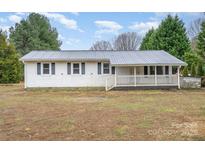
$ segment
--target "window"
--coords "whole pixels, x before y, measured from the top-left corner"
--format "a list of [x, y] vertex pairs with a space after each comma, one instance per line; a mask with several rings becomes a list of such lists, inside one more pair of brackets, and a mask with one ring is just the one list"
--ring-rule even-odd
[[74, 63], [73, 66], [73, 74], [79, 74], [80, 70], [79, 69], [79, 63]]
[[101, 63], [99, 61], [98, 66], [98, 74], [101, 74]]
[[168, 75], [169, 73], [169, 66], [165, 66], [165, 74]]
[[37, 75], [40, 75], [41, 73], [41, 63], [37, 63]]
[[71, 63], [67, 63], [67, 74], [70, 75], [71, 73]]
[[150, 75], [154, 75], [155, 73], [155, 66], [150, 66]]
[[144, 66], [144, 75], [148, 75], [148, 66]]
[[81, 63], [81, 74], [85, 74], [85, 63]]
[[54, 75], [55, 75], [55, 63], [51, 63], [51, 74]]
[[157, 66], [157, 75], [163, 75], [163, 67], [161, 66]]
[[49, 63], [44, 63], [43, 66], [43, 74], [49, 74]]
[[115, 67], [113, 65], [112, 70], [112, 74], [115, 74]]
[[103, 66], [103, 73], [105, 74], [109, 74], [109, 63], [104, 63]]
[[172, 74], [177, 74], [177, 66], [172, 66]]

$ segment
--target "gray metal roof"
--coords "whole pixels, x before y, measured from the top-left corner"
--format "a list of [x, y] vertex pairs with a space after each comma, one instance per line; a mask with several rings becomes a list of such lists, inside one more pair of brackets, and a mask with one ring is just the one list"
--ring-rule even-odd
[[111, 65], [163, 65], [186, 65], [186, 63], [180, 60], [166, 52], [161, 50], [138, 51], [89, 51], [84, 50], [80, 51], [33, 51], [27, 54], [20, 59], [22, 61], [74, 61], [110, 61]]

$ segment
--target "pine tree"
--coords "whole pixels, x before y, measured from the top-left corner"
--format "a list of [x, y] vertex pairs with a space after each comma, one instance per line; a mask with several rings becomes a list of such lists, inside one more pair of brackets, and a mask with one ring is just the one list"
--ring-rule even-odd
[[194, 62], [195, 66], [199, 61], [201, 61], [200, 57], [195, 53], [197, 52], [186, 52], [184, 56], [184, 58], [185, 62], [189, 65], [188, 66], [189, 71], [191, 68], [191, 66]]
[[199, 78], [200, 77], [204, 75], [203, 66], [201, 62], [200, 61], [197, 65], [197, 69], [196, 74]]
[[140, 46], [140, 50], [150, 50], [155, 49], [155, 43], [154, 45], [155, 35], [155, 31], [153, 28], [149, 30], [144, 37]]
[[187, 66], [185, 67], [184, 68], [182, 72], [182, 75], [185, 77], [187, 77], [189, 73], [188, 71], [188, 67]]
[[19, 57], [16, 51], [14, 46], [8, 41], [6, 36], [1, 30], [0, 33], [0, 83], [18, 83], [20, 80], [20, 66]]
[[59, 50], [61, 45], [61, 43], [58, 39], [58, 33], [56, 29], [52, 27], [47, 17], [37, 13], [31, 13], [27, 18], [25, 21], [24, 18], [21, 22], [16, 24], [15, 27], [11, 27], [10, 30], [10, 39], [14, 44], [17, 50], [20, 54], [21, 56], [24, 55], [32, 50]]
[[191, 51], [190, 42], [187, 36], [185, 26], [184, 28], [184, 23], [180, 20], [178, 16], [173, 17], [170, 15], [168, 15], [161, 23], [157, 29], [155, 39], [156, 49], [160, 50], [164, 50], [177, 57], [183, 60], [183, 57], [185, 53]]
[[198, 36], [197, 45], [198, 53], [204, 60], [205, 62], [205, 20], [203, 23], [202, 21], [201, 27], [201, 31]]
[[196, 67], [194, 63], [191, 65], [191, 76], [194, 77], [196, 76]]

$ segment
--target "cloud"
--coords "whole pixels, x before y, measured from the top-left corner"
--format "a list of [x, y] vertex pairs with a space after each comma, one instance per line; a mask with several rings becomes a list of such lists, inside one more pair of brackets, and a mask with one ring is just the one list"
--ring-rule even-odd
[[23, 16], [27, 14], [26, 12], [17, 12], [14, 14], [18, 15]]
[[160, 22], [156, 20], [152, 20], [154, 21], [142, 22], [136, 22], [127, 28], [129, 28], [129, 29], [137, 31], [139, 34], [144, 35], [149, 29], [153, 28], [157, 28], [159, 26]]
[[70, 39], [67, 39], [65, 43], [69, 45], [75, 45], [79, 43], [81, 41], [78, 39], [72, 38], [68, 38]]
[[83, 32], [83, 30], [81, 30], [78, 26], [76, 21], [72, 19], [70, 19], [63, 15], [58, 13], [40, 13], [51, 19], [53, 19], [58, 22], [64, 25], [66, 28], [74, 30], [79, 30], [77, 31]]
[[69, 12], [72, 14], [78, 16], [79, 14], [79, 12]]
[[9, 16], [9, 19], [11, 22], [18, 23], [21, 21], [22, 17], [16, 15], [13, 15]]
[[96, 37], [102, 37], [100, 36], [104, 33], [115, 33], [115, 34], [119, 32], [119, 30], [120, 30], [124, 27], [122, 26], [116, 22], [112, 21], [102, 20], [104, 21], [97, 21], [93, 22], [95, 23], [95, 25], [100, 29], [96, 31], [95, 34]]
[[4, 31], [9, 32], [9, 30], [10, 26], [0, 25], [0, 29], [2, 29]]
[[65, 40], [65, 37], [63, 35], [59, 34], [58, 37], [59, 40]]

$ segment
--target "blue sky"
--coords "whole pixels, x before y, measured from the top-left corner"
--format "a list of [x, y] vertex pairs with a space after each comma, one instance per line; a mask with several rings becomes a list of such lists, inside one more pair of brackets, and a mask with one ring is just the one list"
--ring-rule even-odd
[[[59, 38], [63, 43], [61, 49], [65, 50], [76, 49], [76, 50], [81, 49], [89, 49], [93, 42], [100, 40], [107, 40], [112, 41], [113, 37], [123, 32], [132, 31], [137, 32], [141, 37], [152, 27], [157, 28], [163, 18], [167, 16], [168, 13], [116, 13], [105, 13], [107, 12], [101, 13], [79, 13], [75, 12], [69, 13], [51, 13], [41, 13], [49, 18], [52, 26], [57, 28], [59, 34]], [[4, 30], [8, 30], [8, 28], [18, 22], [22, 19], [27, 17], [28, 13], [23, 13], [19, 12], [17, 13], [0, 13], [0, 27]], [[180, 18], [184, 21], [186, 27], [189, 27], [190, 22], [200, 17], [202, 15], [199, 13], [170, 13], [173, 15], [178, 14]]]

